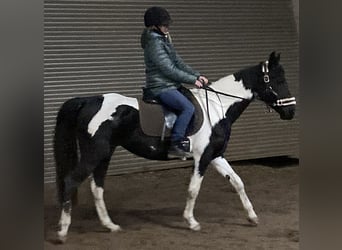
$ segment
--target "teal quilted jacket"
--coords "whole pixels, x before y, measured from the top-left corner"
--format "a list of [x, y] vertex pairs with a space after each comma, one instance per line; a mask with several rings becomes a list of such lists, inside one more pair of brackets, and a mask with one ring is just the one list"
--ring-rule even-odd
[[149, 29], [144, 29], [144, 30], [141, 36], [141, 45], [144, 50], [144, 58], [146, 70], [146, 86], [145, 91], [152, 97], [156, 97], [162, 92], [171, 89], [177, 89], [183, 83], [190, 84], [194, 84], [197, 78], [200, 74], [187, 65], [183, 61], [167, 38], [167, 37]]

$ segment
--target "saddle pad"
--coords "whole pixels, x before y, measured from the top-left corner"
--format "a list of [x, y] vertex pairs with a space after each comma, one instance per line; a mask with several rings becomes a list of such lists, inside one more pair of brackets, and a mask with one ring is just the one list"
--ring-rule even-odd
[[[144, 134], [151, 136], [161, 136], [162, 134], [164, 123], [164, 114], [162, 106], [159, 104], [153, 104], [144, 102], [141, 98], [138, 98], [139, 109], [140, 125]], [[195, 108], [195, 112], [194, 116], [189, 125], [187, 133], [187, 136], [194, 134], [199, 130], [203, 122], [203, 113], [200, 105], [197, 100], [193, 95], [191, 91], [184, 87], [180, 87], [179, 91], [190, 100], [193, 104]], [[171, 130], [166, 128], [165, 133], [165, 137], [170, 137], [171, 133]]]
[[[142, 130], [146, 135], [153, 136], [161, 136], [164, 124], [164, 114], [162, 106], [159, 104], [153, 104], [144, 102], [141, 98], [138, 98], [139, 110], [140, 123]], [[165, 137], [170, 137], [171, 133], [170, 129], [166, 129], [165, 132]]]

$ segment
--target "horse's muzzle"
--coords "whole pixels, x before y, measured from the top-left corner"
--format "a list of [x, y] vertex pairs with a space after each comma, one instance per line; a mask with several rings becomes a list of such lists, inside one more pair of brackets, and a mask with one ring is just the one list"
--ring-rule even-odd
[[290, 120], [294, 118], [295, 112], [295, 105], [289, 105], [291, 106], [283, 107], [279, 110], [280, 118], [283, 120]]

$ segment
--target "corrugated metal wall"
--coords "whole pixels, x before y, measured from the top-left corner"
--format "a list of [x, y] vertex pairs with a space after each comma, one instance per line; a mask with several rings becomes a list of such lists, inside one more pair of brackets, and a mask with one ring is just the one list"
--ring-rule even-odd
[[[145, 9], [154, 5], [166, 7], [174, 19], [171, 32], [174, 44], [179, 53], [187, 63], [207, 76], [212, 81], [263, 60], [274, 50], [281, 52], [281, 60], [287, 74], [287, 79], [293, 94], [298, 98], [298, 36], [292, 10], [291, 0], [249, 0], [181, 1], [177, 0], [167, 1], [69, 1], [46, 0], [44, 4], [44, 150], [45, 182], [54, 182], [54, 164], [52, 146], [52, 139], [56, 114], [61, 104], [66, 100], [75, 96], [84, 96], [115, 92], [134, 97], [140, 96], [144, 80], [143, 52], [140, 46], [140, 35], [143, 28], [143, 17]], [[290, 121], [281, 121], [275, 113], [265, 113], [266, 109], [260, 102], [253, 102], [235, 124], [227, 153], [228, 159], [233, 160], [282, 155], [298, 154], [298, 119]], [[176, 161], [170, 162], [148, 161], [134, 156], [122, 148], [118, 148], [112, 159], [108, 174], [114, 174], [191, 165], [190, 161], [184, 162]]]

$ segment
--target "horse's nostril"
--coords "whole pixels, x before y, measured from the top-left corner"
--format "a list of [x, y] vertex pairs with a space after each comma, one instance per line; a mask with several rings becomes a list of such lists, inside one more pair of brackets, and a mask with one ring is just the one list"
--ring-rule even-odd
[[292, 109], [286, 110], [286, 111], [282, 113], [281, 118], [281, 119], [285, 120], [289, 120], [293, 119], [293, 118], [295, 114], [295, 110], [294, 108]]
[[295, 109], [294, 108], [289, 111], [291, 119], [294, 117], [295, 113]]

